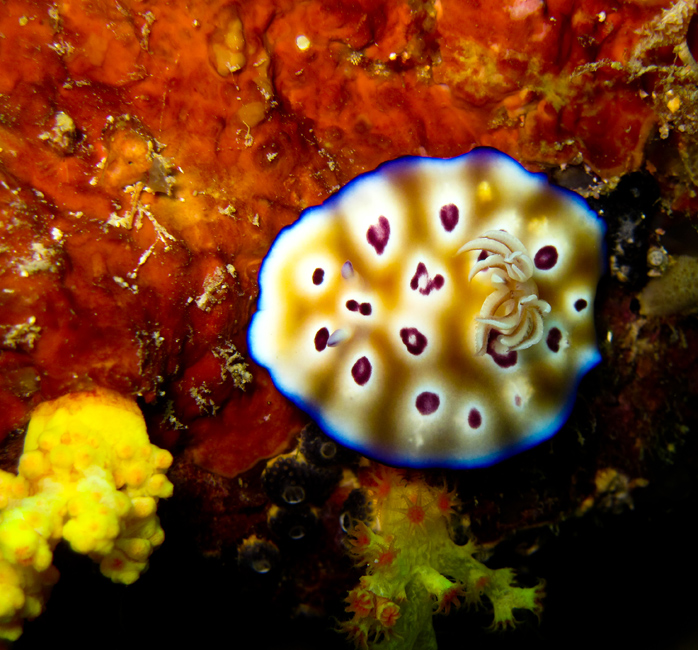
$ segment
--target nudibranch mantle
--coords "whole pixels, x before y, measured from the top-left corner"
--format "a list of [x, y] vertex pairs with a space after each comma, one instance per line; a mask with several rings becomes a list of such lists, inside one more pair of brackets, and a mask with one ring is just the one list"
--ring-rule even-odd
[[249, 351], [256, 362], [268, 369], [277, 388], [313, 417], [328, 435], [372, 458], [400, 466], [474, 467], [488, 465], [549, 438], [562, 426], [572, 406], [580, 378], [599, 361], [593, 320], [593, 301], [602, 268], [603, 223], [578, 195], [550, 185], [544, 175], [530, 173], [508, 156], [492, 149], [478, 149], [453, 159], [406, 157], [388, 163], [355, 179], [321, 205], [307, 210], [278, 236], [261, 266], [259, 303], [248, 332]]

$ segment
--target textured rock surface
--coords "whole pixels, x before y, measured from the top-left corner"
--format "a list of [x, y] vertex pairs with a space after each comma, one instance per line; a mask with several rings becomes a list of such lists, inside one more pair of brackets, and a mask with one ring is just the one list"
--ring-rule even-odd
[[532, 167], [585, 162], [605, 179], [638, 167], [649, 130], [659, 119], [647, 94], [648, 75], [633, 80], [631, 71], [658, 53], [648, 46], [637, 59], [644, 36], [638, 30], [660, 15], [661, 6], [619, 5], [610, 12], [591, 3], [506, 3], [492, 12], [461, 2], [388, 5], [377, 3], [193, 3], [177, 8], [165, 3], [36, 4], [18, 1], [7, 4], [0, 24], [2, 60], [12, 62], [0, 76], [3, 228], [3, 376], [4, 432], [23, 424], [33, 403], [95, 383], [140, 396], [155, 405], [164, 440], [173, 445], [186, 428], [189, 453], [201, 465], [230, 476], [278, 450], [298, 427], [296, 414], [281, 401], [260, 371], [250, 387], [244, 364], [243, 334], [255, 299], [257, 266], [279, 229], [355, 175], [402, 154], [453, 156], [481, 143], [496, 146]]
[[[454, 479], [479, 540], [492, 543], [525, 528], [528, 553], [548, 539], [545, 527], [581, 511], [628, 509], [636, 486], [637, 518], [624, 547], [603, 539], [565, 547], [587, 570], [565, 575], [596, 589], [577, 598], [574, 617], [550, 597], [547, 619], [570, 623], [626, 614], [625, 641], [648, 642], [650, 621], [676, 619], [692, 610], [670, 598], [634, 600], [634, 594], [672, 593], [674, 568], [654, 577], [633, 567], [614, 575], [638, 537], [662, 554], [685, 538], [662, 497], [694, 513], [695, 482], [696, 364], [698, 330], [694, 316], [643, 316], [637, 298], [649, 271], [661, 273], [665, 262], [647, 266], [647, 254], [696, 256], [694, 179], [696, 175], [696, 22], [693, 2], [502, 1], [493, 9], [476, 2], [208, 2], [36, 2], [8, 0], [0, 12], [0, 427], [2, 467], [11, 469], [21, 450], [21, 431], [34, 404], [95, 385], [141, 397], [153, 443], [173, 450], [175, 495], [162, 516], [169, 539], [143, 583], [157, 575], [168, 594], [184, 583], [199, 595], [220, 580], [219, 570], [197, 559], [183, 575], [158, 571], [159, 562], [181, 565], [193, 537], [208, 556], [225, 557], [251, 532], [268, 535], [259, 461], [285, 450], [305, 421], [275, 390], [264, 372], [248, 363], [244, 335], [256, 299], [258, 266], [278, 231], [360, 173], [401, 155], [456, 156], [478, 145], [495, 145], [533, 170], [549, 170], [558, 183], [598, 197], [609, 226], [608, 246], [614, 264], [595, 304], [603, 361], [584, 384], [569, 424], [554, 440], [494, 468], [459, 475]], [[290, 550], [279, 597], [276, 583], [251, 588], [299, 614], [321, 612], [332, 589], [343, 599], [346, 582], [335, 580], [331, 560], [341, 554], [334, 535], [342, 498], [335, 496], [318, 516], [330, 532], [304, 554]], [[236, 605], [241, 625], [247, 623], [242, 590], [222, 601], [199, 600], [192, 608], [199, 618], [222, 622]], [[641, 169], [647, 173], [621, 188], [623, 199], [604, 198], [620, 176]], [[193, 615], [174, 596], [163, 600], [162, 616]], [[59, 629], [61, 609], [35, 629]], [[532, 570], [549, 581], [560, 566]], [[650, 527], [636, 523], [649, 514], [659, 512]], [[91, 593], [84, 575], [76, 594]], [[95, 641], [86, 627], [82, 648]], [[76, 603], [89, 612], [90, 598]], [[61, 602], [59, 584], [51, 606]], [[655, 182], [655, 196], [644, 193]]]

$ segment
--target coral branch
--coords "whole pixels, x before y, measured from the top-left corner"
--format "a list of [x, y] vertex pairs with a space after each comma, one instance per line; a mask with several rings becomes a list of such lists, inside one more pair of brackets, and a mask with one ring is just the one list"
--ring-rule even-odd
[[455, 545], [449, 533], [449, 518], [459, 506], [456, 496], [445, 488], [433, 488], [418, 478], [408, 481], [397, 471], [378, 465], [367, 481], [374, 517], [371, 523], [356, 522], [348, 539], [349, 552], [366, 571], [358, 586], [349, 593], [347, 610], [354, 617], [339, 626], [359, 647], [401, 650], [437, 648], [431, 621], [433, 613], [446, 613], [463, 602], [472, 606], [488, 601], [494, 608], [492, 628], [504, 628], [516, 625], [515, 609], [527, 609], [539, 615], [542, 608], [543, 584], [529, 588], [517, 587], [512, 569], [491, 569], [473, 557], [479, 549], [472, 540], [463, 546]]

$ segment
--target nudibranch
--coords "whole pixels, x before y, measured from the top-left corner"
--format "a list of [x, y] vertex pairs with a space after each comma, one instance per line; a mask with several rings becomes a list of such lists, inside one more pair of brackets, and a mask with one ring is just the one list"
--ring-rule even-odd
[[550, 185], [544, 175], [530, 173], [508, 156], [492, 149], [478, 149], [453, 159], [400, 158], [355, 179], [321, 205], [304, 211], [299, 220], [281, 232], [261, 265], [258, 309], [249, 328], [248, 340], [251, 357], [268, 369], [277, 388], [314, 418], [328, 435], [370, 457], [399, 466], [471, 467], [488, 465], [549, 438], [563, 425], [573, 404], [579, 379], [599, 361], [593, 318], [593, 302], [602, 267], [603, 223], [578, 195]]

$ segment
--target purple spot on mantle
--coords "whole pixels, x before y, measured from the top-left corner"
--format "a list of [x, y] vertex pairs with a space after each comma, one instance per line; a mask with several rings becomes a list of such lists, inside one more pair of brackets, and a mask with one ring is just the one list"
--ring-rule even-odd
[[541, 270], [548, 270], [554, 267], [558, 260], [558, 253], [555, 247], [550, 244], [539, 249], [535, 255], [534, 260], [535, 267]]
[[440, 210], [440, 217], [442, 225], [447, 232], [452, 232], [459, 220], [459, 211], [457, 206], [453, 204], [446, 204]]
[[369, 381], [372, 371], [372, 367], [370, 362], [366, 356], [363, 356], [356, 361], [352, 367], [351, 372], [353, 379], [359, 386], [363, 386]]
[[424, 263], [420, 262], [419, 261], [415, 274], [411, 280], [410, 285], [411, 289], [416, 291], [419, 286], [420, 279], [424, 276], [428, 276], [426, 267]]
[[390, 233], [390, 225], [388, 219], [384, 216], [380, 216], [378, 220], [378, 224], [370, 226], [367, 232], [366, 238], [369, 244], [374, 247], [378, 255], [381, 255], [384, 251], [389, 239]]
[[438, 395], [432, 392], [424, 391], [417, 396], [415, 404], [420, 414], [425, 415], [429, 415], [435, 412], [440, 407], [440, 399]]
[[478, 262], [483, 260], [487, 258], [489, 255], [488, 251], [482, 250], [478, 256], [477, 260]]
[[329, 337], [329, 332], [327, 328], [321, 328], [316, 334], [314, 340], [315, 347], [317, 351], [322, 351], [326, 348]]
[[319, 285], [323, 282], [324, 278], [324, 270], [321, 268], [316, 268], [313, 273], [312, 278], [312, 280], [314, 285]]
[[480, 427], [482, 423], [482, 416], [479, 410], [475, 408], [471, 408], [468, 414], [468, 423], [471, 428], [476, 429]]
[[497, 337], [502, 333], [492, 328], [489, 335], [487, 348], [487, 352], [492, 358], [496, 364], [502, 368], [508, 368], [513, 366], [517, 363], [518, 355], [516, 351], [510, 351], [504, 354], [500, 354], [494, 350], [494, 343]]
[[432, 280], [429, 276], [426, 266], [423, 262], [419, 262], [415, 273], [410, 282], [410, 286], [412, 290], [418, 290], [423, 295], [429, 295], [433, 289], [439, 290], [444, 286], [445, 280], [443, 276], [438, 273]]
[[420, 332], [417, 328], [402, 328], [400, 331], [400, 336], [403, 343], [411, 354], [416, 356], [421, 354], [427, 346], [427, 339], [425, 335]]
[[515, 404], [515, 406], [520, 407], [522, 404], [522, 399], [520, 395], [516, 395], [514, 400]]
[[574, 307], [577, 312], [580, 312], [585, 309], [588, 305], [587, 301], [584, 299], [579, 299], [574, 303]]
[[370, 303], [363, 303], [359, 304], [355, 299], [351, 299], [346, 302], [346, 308], [350, 311], [354, 312], [358, 312], [362, 315], [367, 316], [372, 313], [372, 307]]
[[557, 327], [552, 327], [549, 332], [546, 339], [546, 343], [549, 349], [553, 352], [557, 353], [560, 349], [560, 342], [562, 338], [562, 333]]

